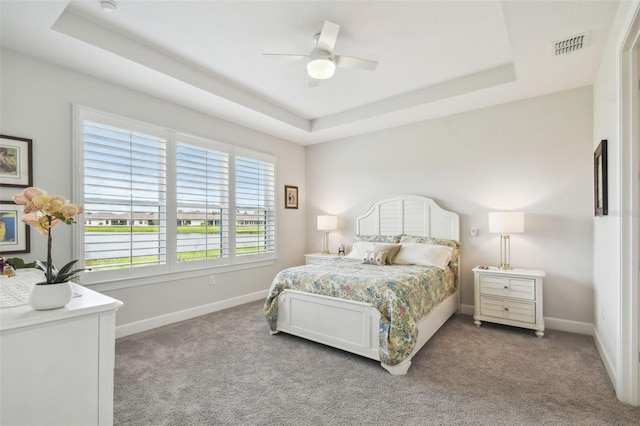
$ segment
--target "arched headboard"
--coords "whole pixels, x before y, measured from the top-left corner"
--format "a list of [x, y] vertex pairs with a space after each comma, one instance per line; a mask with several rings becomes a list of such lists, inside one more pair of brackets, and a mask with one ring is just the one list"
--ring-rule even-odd
[[402, 195], [375, 201], [367, 211], [355, 217], [355, 235], [399, 235], [404, 234], [408, 235], [447, 239], [460, 241], [460, 223], [458, 214], [442, 209], [432, 198], [416, 195]]

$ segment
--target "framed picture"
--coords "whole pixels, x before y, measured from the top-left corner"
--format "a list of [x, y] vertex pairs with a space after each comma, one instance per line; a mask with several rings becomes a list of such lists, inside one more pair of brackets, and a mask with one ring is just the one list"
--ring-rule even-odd
[[595, 216], [604, 216], [608, 215], [608, 181], [607, 177], [608, 173], [607, 168], [607, 140], [602, 140], [594, 152], [594, 212]]
[[21, 221], [24, 215], [23, 210], [24, 206], [15, 204], [11, 201], [0, 201], [0, 254], [17, 253], [28, 253], [30, 250], [30, 239], [29, 226]]
[[298, 186], [291, 186], [285, 185], [285, 208], [298, 209]]
[[32, 158], [32, 140], [28, 139], [4, 135], [0, 135], [0, 186], [17, 187], [28, 187], [33, 185]]

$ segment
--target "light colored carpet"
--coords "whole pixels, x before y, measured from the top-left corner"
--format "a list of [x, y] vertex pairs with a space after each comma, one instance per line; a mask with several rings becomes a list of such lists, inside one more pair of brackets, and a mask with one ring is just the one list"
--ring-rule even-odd
[[374, 361], [285, 334], [270, 335], [262, 314], [262, 302], [255, 302], [117, 340], [115, 380], [115, 425], [366, 425], [381, 424], [422, 425], [640, 425], [640, 407], [632, 407], [618, 401], [590, 336], [548, 330], [543, 339], [536, 338], [532, 331], [489, 324], [476, 329], [470, 316], [456, 315], [449, 320], [415, 357], [407, 376], [394, 377]]

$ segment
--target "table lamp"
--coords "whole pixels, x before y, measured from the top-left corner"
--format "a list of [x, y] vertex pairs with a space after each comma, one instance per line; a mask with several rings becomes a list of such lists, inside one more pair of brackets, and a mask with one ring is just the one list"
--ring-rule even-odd
[[513, 269], [510, 265], [510, 239], [509, 234], [516, 233], [524, 233], [524, 212], [489, 212], [489, 233], [501, 233], [500, 244], [500, 269], [505, 270], [509, 270]]
[[317, 229], [324, 231], [324, 246], [322, 254], [325, 255], [329, 255], [330, 253], [328, 247], [328, 235], [330, 230], [337, 230], [337, 216], [319, 215], [317, 218]]

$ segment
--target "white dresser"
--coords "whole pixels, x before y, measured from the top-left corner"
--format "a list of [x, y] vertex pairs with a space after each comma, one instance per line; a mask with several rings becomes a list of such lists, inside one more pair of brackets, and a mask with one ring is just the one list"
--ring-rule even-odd
[[63, 425], [68, 426], [113, 425], [114, 368], [115, 354], [115, 312], [124, 303], [73, 283], [74, 292], [82, 295], [74, 298], [66, 307], [47, 311], [35, 311], [28, 305], [0, 309], [0, 425]]
[[544, 271], [527, 269], [502, 270], [493, 266], [486, 269], [477, 267], [473, 269], [474, 275], [474, 288], [475, 304], [474, 323], [478, 326], [484, 321], [532, 329], [539, 338], [543, 337], [545, 328], [543, 313], [543, 280], [545, 276]]

